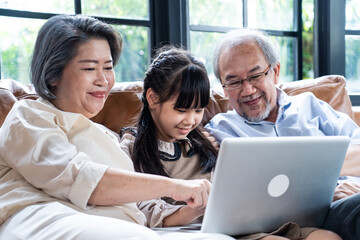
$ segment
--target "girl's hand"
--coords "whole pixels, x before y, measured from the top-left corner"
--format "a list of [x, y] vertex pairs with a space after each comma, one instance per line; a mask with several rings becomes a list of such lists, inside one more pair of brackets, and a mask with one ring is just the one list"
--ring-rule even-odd
[[174, 187], [170, 190], [171, 192], [170, 197], [177, 201], [185, 201], [189, 207], [193, 208], [202, 209], [206, 207], [211, 186], [211, 184], [207, 179], [186, 180], [176, 179], [172, 179], [174, 183]]
[[333, 197], [333, 201], [335, 201], [360, 192], [360, 184], [355, 182], [343, 182], [336, 187], [335, 192]]
[[214, 137], [210, 135], [211, 134], [206, 131], [204, 131], [201, 133], [205, 136], [215, 149], [217, 151], [219, 151], [220, 145]]
[[187, 205], [185, 205], [182, 207], [177, 211], [170, 215], [165, 218], [164, 217], [163, 226], [166, 227], [173, 226], [186, 225], [190, 223], [196, 219], [204, 214], [205, 209], [202, 209], [192, 208]]

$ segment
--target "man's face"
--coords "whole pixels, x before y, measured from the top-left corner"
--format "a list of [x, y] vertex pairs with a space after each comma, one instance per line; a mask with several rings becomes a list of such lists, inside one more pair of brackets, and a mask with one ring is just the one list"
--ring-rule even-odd
[[[229, 99], [230, 104], [235, 110], [239, 114], [248, 120], [254, 122], [265, 120], [275, 122], [277, 114], [277, 103], [276, 105], [277, 94], [275, 86], [277, 84], [279, 76], [280, 64], [270, 67], [269, 71], [267, 72], [269, 64], [266, 59], [261, 50], [255, 43], [250, 42], [231, 49], [227, 49], [220, 54], [219, 61], [219, 65], [220, 79], [222, 84], [231, 83], [240, 80], [244, 80], [240, 88], [231, 90], [226, 88], [224, 90]], [[260, 80], [251, 82], [251, 83], [243, 79], [256, 75], [262, 72], [266, 72], [268, 74], [263, 74]]]

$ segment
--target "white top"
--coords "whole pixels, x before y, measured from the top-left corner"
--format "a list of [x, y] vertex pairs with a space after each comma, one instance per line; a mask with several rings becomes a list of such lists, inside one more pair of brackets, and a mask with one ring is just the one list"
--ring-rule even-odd
[[49, 102], [40, 98], [36, 101], [32, 100], [23, 100], [16, 102], [0, 129], [0, 224], [16, 212], [25, 207], [33, 204], [42, 202], [59, 201], [79, 211], [90, 214], [113, 217], [145, 225], [146, 221], [145, 215], [139, 210], [135, 203], [125, 204], [121, 206], [93, 206], [87, 205], [88, 199], [109, 166], [134, 172], [132, 162], [120, 148], [117, 138], [107, 128], [95, 123], [79, 114], [60, 111]]

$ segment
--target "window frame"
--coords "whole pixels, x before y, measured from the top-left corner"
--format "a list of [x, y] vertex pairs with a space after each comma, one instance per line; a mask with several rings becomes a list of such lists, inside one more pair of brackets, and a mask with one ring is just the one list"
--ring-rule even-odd
[[[148, 0], [149, 6], [149, 19], [145, 20], [134, 19], [122, 18], [117, 18], [97, 16], [88, 15], [93, 17], [109, 24], [116, 25], [122, 25], [143, 27], [147, 27], [149, 30], [149, 39], [148, 46], [149, 56], [153, 56], [151, 50], [154, 44], [154, 31], [151, 30], [154, 28], [154, 23], [153, 19], [154, 17], [154, 13], [152, 10], [154, 7], [154, 0]], [[22, 18], [35, 19], [46, 20], [54, 16], [61, 14], [61, 13], [36, 12], [31, 11], [19, 10], [0, 8], [0, 16], [9, 17]], [[71, 15], [82, 14], [81, 0], [74, 0], [74, 11]], [[0, 77], [1, 75], [1, 65], [0, 63]]]
[[[293, 38], [294, 43], [294, 47], [293, 51], [294, 61], [293, 65], [294, 69], [293, 76], [294, 81], [303, 79], [303, 75], [302, 71], [303, 65], [302, 40], [302, 0], [293, 0], [293, 23], [294, 29], [291, 31], [271, 30], [267, 29], [259, 29], [267, 32], [270, 36], [281, 37], [289, 37]], [[189, 43], [189, 39], [190, 31], [211, 32], [223, 33], [236, 28], [228, 27], [221, 27], [205, 25], [190, 25], [188, 22], [187, 41], [187, 46]], [[244, 28], [248, 27], [248, 0], [242, 0], [243, 18], [243, 26]], [[186, 0], [187, 10], [187, 16], [189, 16], [189, 0]]]
[[[187, 19], [186, 0], [148, 0], [149, 10], [149, 20], [142, 20], [122, 18], [116, 18], [96, 16], [88, 15], [107, 23], [117, 25], [123, 25], [145, 27], [149, 28], [149, 39], [148, 48], [150, 58], [152, 58], [157, 48], [170, 43], [179, 46], [187, 47]], [[35, 12], [29, 11], [17, 10], [0, 8], [0, 16], [11, 17], [35, 19], [41, 19], [45, 20], [60, 14], [58, 13]], [[81, 0], [74, 0], [74, 13], [69, 15], [82, 14]], [[1, 65], [0, 67], [0, 77], [1, 75]]]
[[[346, 62], [345, 41], [345, 35], [355, 35], [360, 36], [360, 30], [345, 30], [345, 24], [346, 18], [345, 14], [346, 0], [314, 0], [314, 67], [315, 77], [333, 74], [345, 76], [346, 78], [345, 67]], [[353, 106], [360, 106], [360, 94], [355, 94], [348, 92]]]
[[[189, 48], [190, 42], [190, 31], [217, 32], [224, 33], [234, 28], [208, 26], [204, 25], [189, 25], [189, 0], [148, 0], [149, 8], [149, 20], [142, 20], [93, 16], [96, 18], [108, 23], [119, 25], [124, 25], [145, 27], [149, 28], [149, 44], [148, 48], [150, 58], [154, 56], [155, 50], [163, 45], [170, 43], [174, 45]], [[345, 35], [351, 35], [360, 36], [360, 30], [345, 30], [345, 8], [346, 0], [314, 0], [314, 77], [318, 77], [331, 74], [336, 74], [345, 76]], [[261, 29], [267, 32], [272, 36], [283, 37], [290, 37], [294, 38], [294, 47], [293, 51], [294, 61], [294, 67], [293, 80], [299, 80], [303, 79], [302, 24], [302, 0], [293, 0], [293, 12], [294, 31], [284, 31]], [[58, 14], [52, 13], [24, 11], [0, 8], [0, 16], [39, 19], [47, 19]], [[248, 0], [242, 0], [243, 8], [243, 27], [248, 27], [247, 10]], [[360, 94], [349, 94], [353, 106], [360, 106]], [[81, 14], [81, 0], [74, 0], [74, 14]]]

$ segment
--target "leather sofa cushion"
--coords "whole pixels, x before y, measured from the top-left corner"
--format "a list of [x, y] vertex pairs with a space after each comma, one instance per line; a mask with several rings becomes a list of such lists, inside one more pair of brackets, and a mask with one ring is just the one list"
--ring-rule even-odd
[[[103, 109], [92, 120], [106, 126], [115, 132], [119, 132], [120, 129], [127, 126], [134, 126], [136, 122], [142, 106], [141, 102], [142, 82], [139, 81], [135, 82], [128, 82], [116, 83], [109, 96]], [[290, 95], [294, 95], [308, 91], [313, 92], [315, 96], [329, 103], [334, 109], [345, 113], [355, 120], [350, 99], [345, 88], [346, 82], [344, 77], [336, 75], [331, 75], [313, 79], [282, 83], [277, 85]], [[38, 96], [31, 85], [27, 84], [23, 84], [17, 81], [10, 79], [0, 80], [0, 127], [15, 101], [23, 99], [36, 99]], [[220, 90], [211, 89], [211, 98], [208, 106], [206, 107], [202, 123], [206, 124], [216, 113], [225, 112], [230, 109], [227, 98], [225, 98], [223, 92]]]

